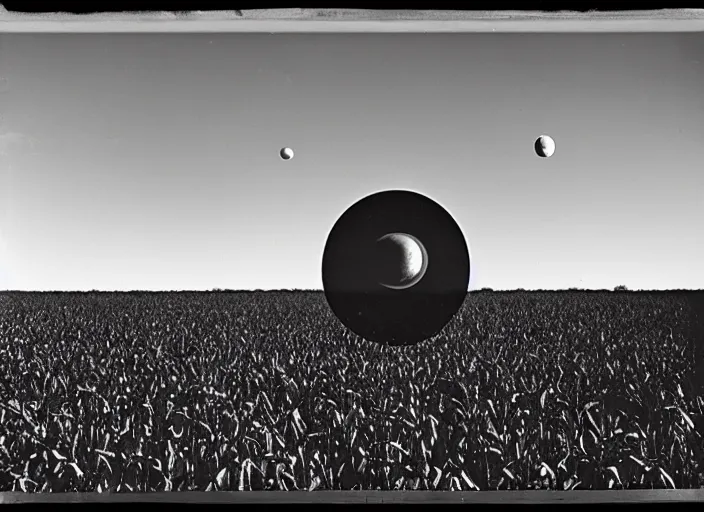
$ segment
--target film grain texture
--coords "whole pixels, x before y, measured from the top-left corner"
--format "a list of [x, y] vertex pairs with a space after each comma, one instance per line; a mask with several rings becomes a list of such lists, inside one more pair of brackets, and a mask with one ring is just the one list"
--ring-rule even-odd
[[[0, 42], [0, 487], [0, 502], [24, 494], [87, 492], [171, 493], [175, 491], [520, 491], [693, 490], [704, 486], [704, 298], [704, 244], [700, 233], [704, 120], [704, 38], [700, 33], [556, 34], [235, 34], [96, 34], [1, 33]], [[396, 347], [365, 339], [345, 325], [359, 325], [360, 306], [348, 307], [341, 322], [323, 291], [323, 253], [336, 222], [352, 204], [375, 193], [390, 190], [416, 191], [439, 203], [456, 221], [462, 302], [433, 305], [443, 320], [412, 346]], [[423, 322], [424, 308], [414, 307], [413, 318], [394, 315], [393, 333]], [[449, 246], [427, 234], [428, 269]], [[556, 149], [548, 159], [535, 154], [540, 135], [552, 136]], [[340, 283], [363, 282], [333, 261]], [[343, 240], [337, 259], [359, 254]], [[387, 218], [410, 217], [385, 205]], [[376, 307], [365, 311], [383, 323]]]

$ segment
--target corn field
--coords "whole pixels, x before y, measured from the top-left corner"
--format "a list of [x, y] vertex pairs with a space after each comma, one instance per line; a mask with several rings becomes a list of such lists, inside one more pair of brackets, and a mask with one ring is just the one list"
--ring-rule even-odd
[[697, 332], [689, 299], [679, 294], [574, 292], [470, 293], [462, 310], [438, 336], [413, 347], [395, 348], [368, 343], [347, 331], [332, 315], [321, 292], [118, 293], [9, 293], [0, 294], [0, 491], [49, 492], [85, 491], [137, 492], [193, 490], [431, 490], [704, 488], [704, 399], [697, 370]]

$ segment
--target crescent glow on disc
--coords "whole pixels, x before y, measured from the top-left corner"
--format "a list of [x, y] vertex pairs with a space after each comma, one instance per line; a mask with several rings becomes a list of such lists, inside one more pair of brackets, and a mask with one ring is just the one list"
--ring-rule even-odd
[[389, 289], [402, 290], [410, 288], [418, 283], [422, 279], [426, 272], [428, 265], [428, 256], [427, 251], [423, 243], [416, 237], [407, 233], [390, 233], [377, 239], [377, 243], [395, 235], [406, 237], [412, 240], [421, 251], [421, 267], [414, 277], [410, 279], [407, 283], [396, 285], [391, 284], [380, 281], [379, 284]]

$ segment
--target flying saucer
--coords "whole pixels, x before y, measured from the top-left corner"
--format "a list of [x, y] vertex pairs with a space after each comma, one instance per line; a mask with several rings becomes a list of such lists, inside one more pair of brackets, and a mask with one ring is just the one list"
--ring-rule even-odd
[[390, 345], [412, 345], [438, 334], [459, 310], [466, 297], [470, 274], [470, 261], [468, 247], [461, 229], [452, 217], [441, 205], [419, 193], [402, 190], [390, 190], [369, 195], [351, 206], [340, 216], [329, 234], [323, 254], [322, 275], [326, 299], [332, 311], [348, 329], [367, 340]]

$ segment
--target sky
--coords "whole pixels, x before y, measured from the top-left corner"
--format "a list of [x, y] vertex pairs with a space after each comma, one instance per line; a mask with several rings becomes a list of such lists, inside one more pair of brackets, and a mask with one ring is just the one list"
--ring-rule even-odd
[[[348, 207], [365, 196], [388, 188], [420, 191], [446, 208], [464, 231], [471, 254], [470, 288], [516, 289], [609, 288], [623, 284], [632, 289], [704, 288], [704, 238], [699, 227], [704, 217], [704, 33], [431, 34], [36, 34], [0, 34], [0, 290], [169, 290], [321, 288], [322, 253], [330, 228]], [[554, 137], [557, 151], [550, 159], [536, 157], [532, 144], [541, 133]], [[284, 146], [294, 149], [294, 159], [282, 161], [278, 151]]]

